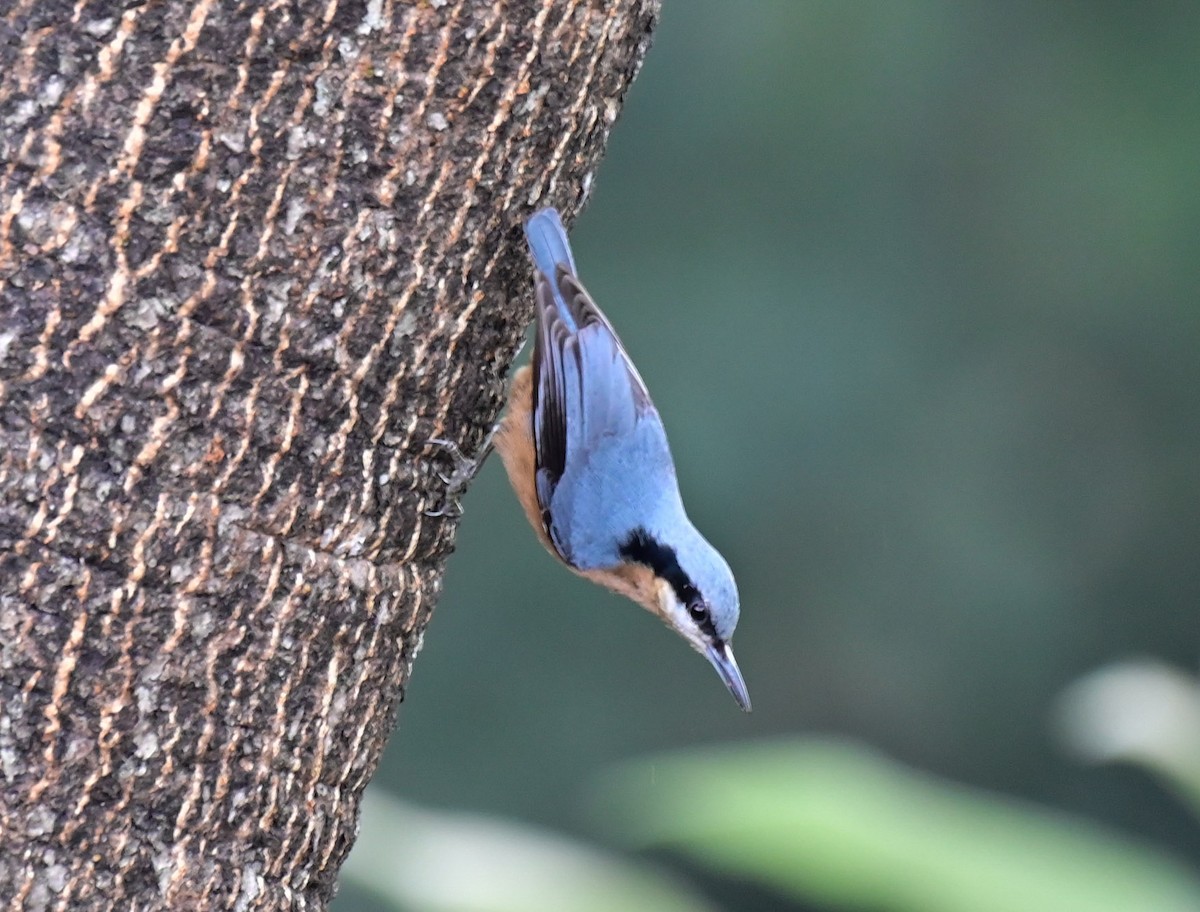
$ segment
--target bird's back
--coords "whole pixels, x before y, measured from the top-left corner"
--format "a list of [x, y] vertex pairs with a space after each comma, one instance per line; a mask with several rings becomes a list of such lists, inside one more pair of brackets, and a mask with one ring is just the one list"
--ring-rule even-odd
[[526, 235], [538, 270], [537, 307], [538, 330], [534, 361], [535, 385], [534, 430], [538, 459], [538, 491], [551, 539], [565, 561], [582, 570], [619, 563], [619, 550], [632, 529], [683, 513], [665, 430], [642, 381], [610, 323], [578, 281], [569, 242], [557, 212], [549, 208], [533, 215], [526, 225]]
[[643, 419], [637, 422], [630, 434], [604, 438], [600, 444], [589, 448], [584, 458], [571, 462], [554, 492], [550, 511], [553, 526], [552, 537], [558, 538], [568, 550], [571, 564], [584, 568], [611, 566], [621, 562], [620, 550], [634, 530], [674, 526], [685, 517], [666, 437], [660, 421]]

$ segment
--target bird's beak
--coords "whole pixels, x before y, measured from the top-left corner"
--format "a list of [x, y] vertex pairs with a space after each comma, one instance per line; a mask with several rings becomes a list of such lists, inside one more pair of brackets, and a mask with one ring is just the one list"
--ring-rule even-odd
[[707, 647], [706, 654], [709, 660], [741, 709], [746, 712], [750, 712], [752, 708], [748, 690], [730, 647], [727, 643], [719, 642]]

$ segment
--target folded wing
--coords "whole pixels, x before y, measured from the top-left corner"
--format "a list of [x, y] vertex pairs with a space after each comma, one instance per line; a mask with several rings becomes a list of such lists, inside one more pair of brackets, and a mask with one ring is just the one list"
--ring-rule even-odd
[[570, 521], [570, 516], [556, 517], [552, 525], [549, 510], [560, 481], [569, 473], [579, 476], [589, 458], [611, 457], [614, 444], [623, 439], [633, 441], [641, 419], [656, 413], [645, 386], [611, 326], [574, 275], [560, 264], [552, 281], [544, 272], [537, 277], [537, 332], [534, 355], [535, 386], [534, 431], [538, 462], [537, 487], [545, 528], [564, 560], [573, 562], [566, 542], [554, 531]]

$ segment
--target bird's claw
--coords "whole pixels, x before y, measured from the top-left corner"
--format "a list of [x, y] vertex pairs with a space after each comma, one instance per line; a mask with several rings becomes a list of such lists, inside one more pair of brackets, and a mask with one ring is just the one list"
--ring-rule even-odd
[[463, 515], [464, 510], [458, 499], [478, 471], [489, 449], [486, 445], [480, 458], [472, 459], [464, 455], [458, 445], [453, 441], [443, 438], [430, 438], [425, 441], [426, 446], [435, 447], [452, 460], [453, 466], [448, 473], [435, 468], [434, 473], [446, 487], [443, 503], [434, 510], [424, 510], [426, 516], [457, 518]]
[[447, 497], [441, 506], [436, 509], [426, 509], [423, 514], [432, 518], [448, 517], [446, 518], [456, 519], [463, 515], [464, 510], [460, 502], [456, 498]]
[[435, 470], [435, 474], [447, 487], [447, 496], [454, 497], [461, 493], [477, 473], [480, 463], [464, 455], [458, 445], [453, 441], [442, 438], [431, 438], [425, 441], [426, 445], [438, 448], [451, 459], [453, 466], [449, 474], [440, 470]]

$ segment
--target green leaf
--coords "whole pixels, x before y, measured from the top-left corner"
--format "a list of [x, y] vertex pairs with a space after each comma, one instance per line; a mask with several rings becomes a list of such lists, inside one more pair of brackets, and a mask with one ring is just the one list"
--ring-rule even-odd
[[1200, 880], [1181, 864], [1087, 821], [949, 783], [907, 769], [863, 748], [846, 743], [799, 741], [750, 745], [704, 752], [677, 753], [627, 764], [617, 770], [601, 790], [601, 804], [615, 831], [634, 846], [672, 846], [715, 868], [772, 886], [783, 894], [846, 908], [919, 912], [1190, 912], [1200, 909]]

